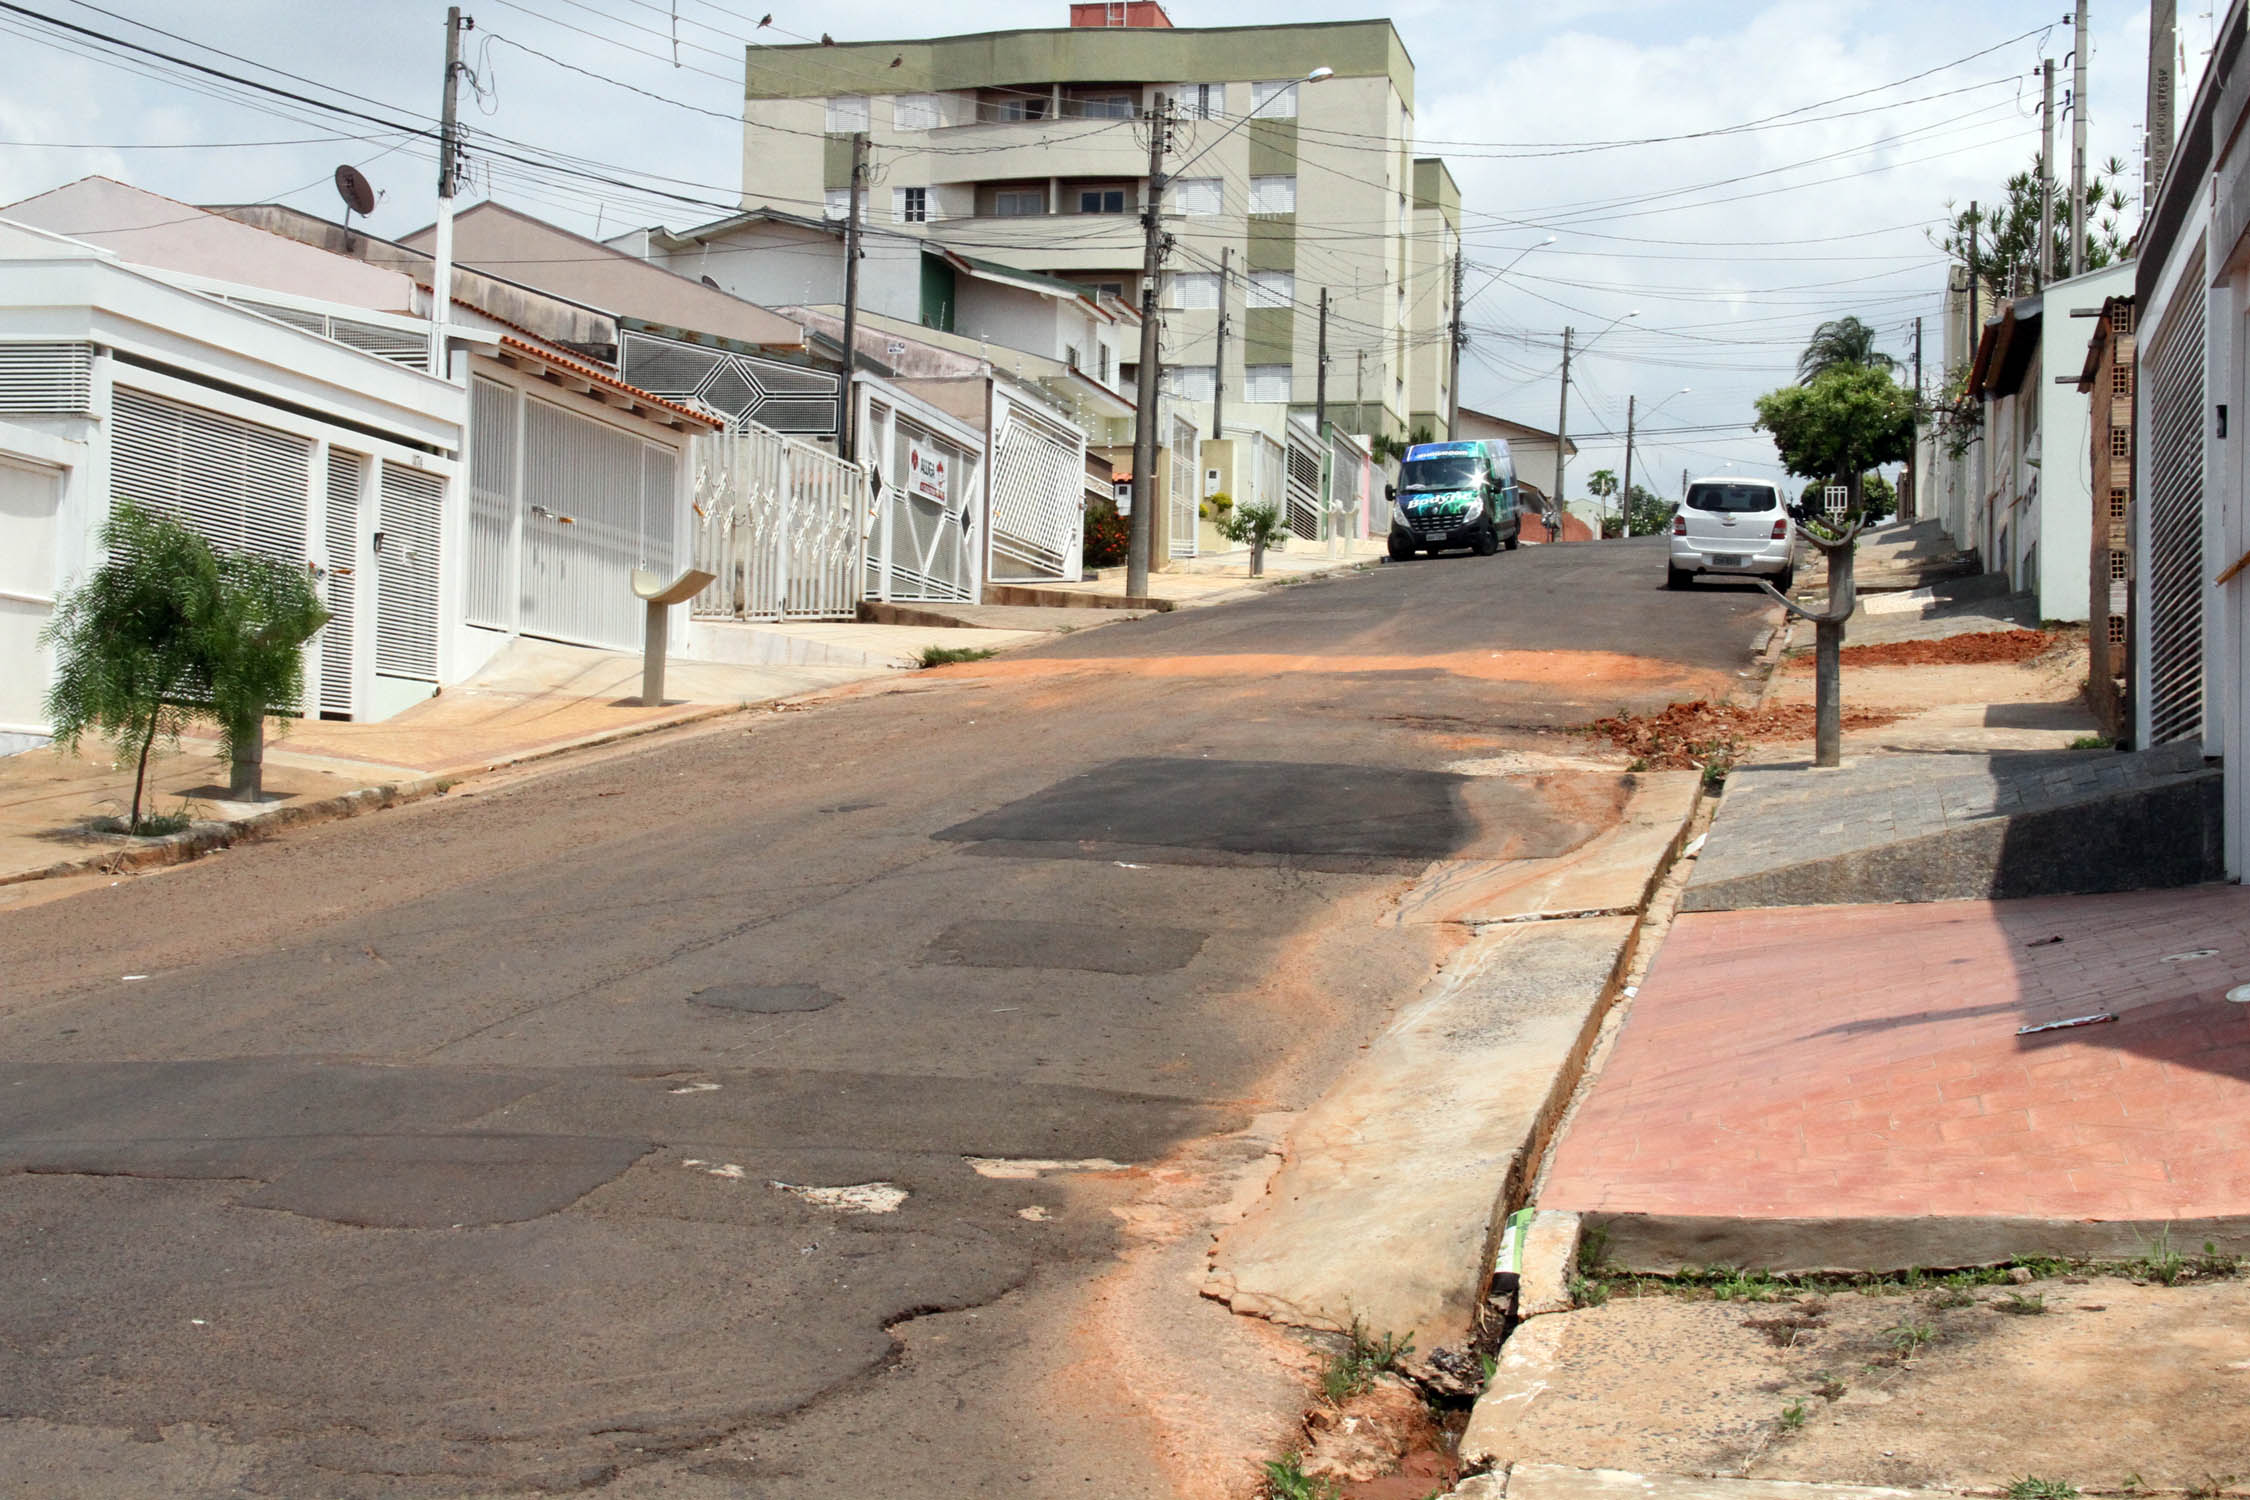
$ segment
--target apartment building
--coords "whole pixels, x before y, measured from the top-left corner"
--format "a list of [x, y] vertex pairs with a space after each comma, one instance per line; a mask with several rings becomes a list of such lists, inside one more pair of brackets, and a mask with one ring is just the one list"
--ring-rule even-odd
[[871, 169], [861, 203], [868, 222], [1139, 304], [1150, 131], [1161, 102], [1171, 109], [1164, 222], [1174, 241], [1159, 292], [1168, 401], [1207, 436], [1283, 432], [1290, 415], [1310, 416], [1319, 379], [1319, 305], [1328, 294], [1328, 416], [1347, 431], [1403, 437], [1419, 424], [1441, 430], [1451, 399], [1447, 339], [1458, 237], [1458, 195], [1441, 162], [1413, 157], [1414, 65], [1389, 20], [1250, 27], [1175, 27], [1160, 4], [1071, 4], [1068, 26], [911, 40], [752, 48], [746, 57], [744, 207], [841, 216], [848, 211], [853, 135], [867, 134]]

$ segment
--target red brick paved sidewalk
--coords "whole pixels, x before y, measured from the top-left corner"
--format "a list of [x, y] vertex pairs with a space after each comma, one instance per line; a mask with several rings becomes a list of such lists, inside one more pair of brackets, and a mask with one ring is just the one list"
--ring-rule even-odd
[[[1675, 924], [1602, 1072], [1583, 1101], [1539, 1197], [1541, 1207], [1597, 1213], [1739, 1219], [1961, 1218], [2134, 1221], [2145, 1224], [2250, 1215], [2250, 1005], [2226, 1002], [2225, 991], [2250, 979], [2250, 890], [2212, 885], [2193, 889], [2016, 901], [1780, 909], [1685, 915]], [[2018, 1026], [2111, 1010], [2115, 1022], [2019, 1038]]]

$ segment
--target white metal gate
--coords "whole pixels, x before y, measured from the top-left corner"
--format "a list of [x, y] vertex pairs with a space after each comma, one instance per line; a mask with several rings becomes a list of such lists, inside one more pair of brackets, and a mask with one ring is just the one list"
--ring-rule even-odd
[[1285, 481], [1287, 502], [1286, 519], [1290, 534], [1302, 540], [1318, 540], [1322, 535], [1322, 506], [1321, 485], [1324, 457], [1321, 443], [1311, 431], [1295, 420], [1286, 423], [1287, 444]]
[[1168, 554], [1175, 559], [1193, 558], [1199, 554], [1199, 525], [1201, 459], [1198, 433], [1193, 423], [1180, 416], [1173, 416], [1168, 451], [1169, 472], [1168, 497]]
[[869, 458], [873, 494], [864, 548], [866, 597], [885, 601], [969, 602], [977, 595], [971, 533], [976, 500], [982, 485], [981, 443], [967, 433], [943, 434], [936, 416], [919, 421], [901, 412], [897, 400], [881, 399], [862, 384], [860, 448]]
[[331, 617], [318, 636], [319, 670], [318, 703], [320, 713], [349, 718], [356, 714], [355, 651], [358, 549], [358, 509], [368, 461], [360, 455], [331, 448], [327, 460], [324, 534], [326, 559], [321, 580], [323, 601]]
[[381, 538], [377, 552], [376, 669], [380, 674], [427, 683], [438, 682], [438, 626], [441, 531], [444, 479], [386, 460], [381, 464], [379, 533]]
[[642, 566], [668, 575], [678, 564], [678, 457], [672, 448], [481, 376], [472, 381], [466, 615], [472, 624], [614, 649], [638, 649], [645, 611], [630, 589], [631, 572]]
[[2203, 724], [2203, 509], [2205, 393], [2205, 308], [2195, 291], [2202, 284], [2199, 272], [2181, 281], [2188, 291], [2161, 334], [2162, 342], [2149, 357], [2146, 446], [2148, 456], [2146, 610], [2149, 647], [2150, 742], [2156, 744], [2198, 737]]
[[716, 578], [692, 603], [698, 616], [757, 620], [854, 618], [859, 598], [867, 488], [863, 469], [823, 450], [751, 423], [737, 431], [698, 437], [695, 446], [694, 562]]
[[1081, 579], [1085, 496], [1085, 437], [1081, 431], [1031, 408], [996, 385], [992, 391], [990, 572], [1074, 582]]
[[1266, 433], [1258, 432], [1250, 436], [1252, 451], [1248, 467], [1248, 493], [1235, 496], [1238, 508], [1243, 505], [1273, 506], [1277, 512], [1285, 512], [1287, 503], [1287, 466], [1284, 446]]

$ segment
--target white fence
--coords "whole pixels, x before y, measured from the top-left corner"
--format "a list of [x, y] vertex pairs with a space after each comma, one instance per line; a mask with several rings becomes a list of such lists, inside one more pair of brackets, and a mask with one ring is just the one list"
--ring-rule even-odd
[[996, 385], [992, 393], [990, 570], [993, 576], [1029, 577], [1074, 582], [1082, 577], [1086, 440], [1082, 431], [1038, 410]]
[[694, 564], [716, 578], [692, 603], [697, 616], [754, 620], [853, 619], [858, 606], [869, 491], [863, 469], [813, 446], [749, 423], [742, 430], [699, 438], [695, 447]]

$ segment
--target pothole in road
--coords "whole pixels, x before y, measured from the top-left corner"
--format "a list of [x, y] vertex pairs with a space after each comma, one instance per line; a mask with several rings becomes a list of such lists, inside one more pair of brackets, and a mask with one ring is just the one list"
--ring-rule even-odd
[[690, 998], [697, 1004], [724, 1011], [756, 1015], [812, 1012], [825, 1009], [839, 1002], [839, 996], [808, 984], [764, 985], [730, 983], [711, 986], [695, 992]]

